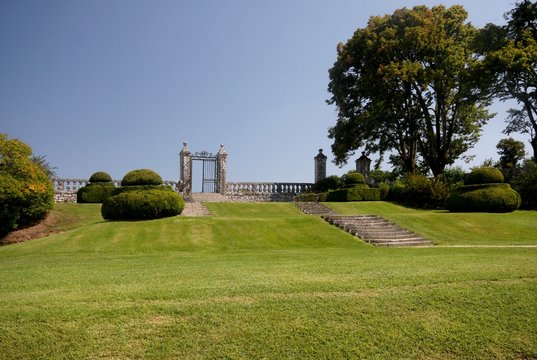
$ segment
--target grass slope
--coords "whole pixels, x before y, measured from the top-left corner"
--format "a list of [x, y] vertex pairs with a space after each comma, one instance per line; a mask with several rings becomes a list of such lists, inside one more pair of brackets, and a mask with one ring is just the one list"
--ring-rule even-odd
[[352, 202], [350, 203], [327, 203], [327, 205], [342, 214], [375, 214], [380, 215], [402, 226], [422, 235], [440, 245], [537, 245], [537, 211], [517, 211], [510, 213], [451, 213], [444, 210], [433, 211], [408, 208], [387, 202]]
[[141, 222], [104, 222], [93, 217], [96, 209], [76, 208], [92, 218], [77, 228], [58, 235], [0, 248], [0, 346], [2, 359], [33, 358], [134, 358], [175, 359], [228, 358], [241, 359], [264, 358], [413, 358], [430, 359], [461, 358], [537, 358], [537, 249], [501, 248], [462, 249], [458, 248], [386, 249], [366, 245], [315, 217], [302, 214], [290, 204], [209, 204], [214, 216], [203, 218], [172, 218]]

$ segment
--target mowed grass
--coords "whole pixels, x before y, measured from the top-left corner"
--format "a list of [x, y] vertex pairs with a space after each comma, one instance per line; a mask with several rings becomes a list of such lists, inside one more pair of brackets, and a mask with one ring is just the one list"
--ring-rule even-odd
[[537, 211], [517, 211], [510, 213], [453, 213], [443, 210], [425, 210], [408, 208], [388, 202], [353, 202], [349, 203], [327, 203], [327, 205], [342, 214], [375, 214], [380, 215], [435, 242], [440, 245], [495, 245], [499, 246], [520, 245], [537, 245]]
[[537, 357], [537, 248], [457, 248], [389, 249], [372, 247], [315, 217], [302, 214], [290, 204], [223, 204], [208, 204], [214, 216], [195, 218], [178, 217], [145, 222], [106, 222], [95, 216], [99, 207], [78, 205], [72, 210], [87, 218], [76, 228], [54, 236], [0, 248], [0, 359], [120, 358], [191, 359], [213, 358], [260, 359], [416, 358], [420, 359], [491, 358], [520, 359]]

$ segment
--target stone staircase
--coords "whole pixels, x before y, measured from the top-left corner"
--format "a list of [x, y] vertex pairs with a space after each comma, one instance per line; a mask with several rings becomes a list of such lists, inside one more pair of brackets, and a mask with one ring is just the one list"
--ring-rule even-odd
[[337, 226], [355, 236], [362, 238], [367, 242], [379, 246], [388, 246], [392, 247], [401, 246], [432, 246], [432, 242], [379, 216], [373, 215], [338, 215], [329, 214], [320, 216], [325, 220], [331, 224]]
[[374, 245], [395, 247], [396, 246], [432, 246], [432, 242], [381, 217], [376, 215], [340, 215], [333, 210], [318, 202], [295, 202], [296, 207], [303, 211], [304, 213], [314, 215], [320, 215], [325, 221], [342, 229]]
[[320, 203], [316, 202], [294, 202], [295, 206], [307, 214], [314, 215], [335, 214], [337, 213], [333, 210]]
[[208, 216], [212, 215], [210, 211], [204, 204], [210, 202], [227, 202], [231, 200], [229, 198], [218, 193], [192, 193], [190, 199], [186, 199], [185, 206], [180, 216], [192, 217], [197, 216]]

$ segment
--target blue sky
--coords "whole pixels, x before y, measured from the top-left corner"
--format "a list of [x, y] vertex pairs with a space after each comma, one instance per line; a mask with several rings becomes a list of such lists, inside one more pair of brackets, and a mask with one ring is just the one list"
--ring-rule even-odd
[[[347, 40], [357, 28], [365, 26], [370, 16], [388, 14], [399, 8], [425, 4], [431, 7], [441, 3], [436, 1], [280, 0], [265, 1], [249, 0], [212, 1], [206, 0], [0, 0], [0, 131], [28, 143], [37, 155], [45, 155], [61, 177], [88, 178], [94, 171], [106, 171], [118, 180], [131, 169], [151, 168], [170, 181], [179, 177], [178, 156], [183, 141], [188, 141], [190, 150], [216, 152], [223, 142], [229, 154], [228, 181], [274, 181], [313, 182], [313, 158], [321, 147], [332, 160], [327, 130], [336, 120], [336, 109], [326, 104], [328, 71], [336, 59], [336, 45]], [[479, 28], [488, 22], [503, 23], [503, 14], [513, 7], [514, 0], [442, 1], [443, 5], [462, 4], [469, 13], [469, 21]], [[497, 155], [495, 146], [503, 133], [506, 104], [495, 104], [492, 109], [498, 114], [485, 129], [479, 144], [467, 154], [476, 155], [474, 165]], [[352, 162], [341, 169], [330, 163], [327, 174], [341, 174], [353, 168]]]

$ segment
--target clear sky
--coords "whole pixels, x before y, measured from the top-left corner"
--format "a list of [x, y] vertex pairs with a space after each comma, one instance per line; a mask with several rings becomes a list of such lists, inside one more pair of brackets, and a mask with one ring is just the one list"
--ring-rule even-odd
[[[272, 181], [313, 182], [313, 158], [321, 147], [332, 161], [327, 129], [336, 123], [336, 109], [326, 104], [328, 71], [336, 59], [336, 45], [350, 38], [356, 29], [365, 26], [370, 16], [389, 14], [402, 7], [462, 4], [469, 13], [469, 21], [479, 28], [489, 22], [504, 24], [503, 14], [513, 7], [514, 0], [412, 1], [390, 0], [228, 0], [0, 0], [0, 131], [28, 143], [37, 155], [45, 155], [60, 177], [88, 178], [94, 171], [106, 171], [118, 180], [129, 170], [143, 168], [155, 169], [165, 180], [177, 180], [179, 175], [178, 154], [185, 140], [191, 151], [218, 152], [219, 144], [224, 143], [229, 154], [228, 181]], [[467, 154], [476, 154], [475, 165], [487, 158], [498, 158], [495, 146], [503, 133], [506, 104], [497, 104], [493, 108], [498, 114], [485, 129], [479, 144]], [[353, 162], [342, 168], [329, 163], [328, 174], [341, 174], [353, 168]]]

